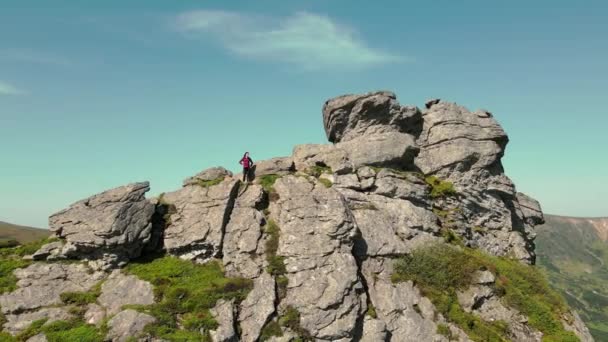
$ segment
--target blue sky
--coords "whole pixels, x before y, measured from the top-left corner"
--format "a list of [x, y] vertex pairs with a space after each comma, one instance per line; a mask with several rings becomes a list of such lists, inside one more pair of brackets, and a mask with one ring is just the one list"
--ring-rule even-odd
[[220, 165], [236, 170], [242, 151], [249, 150], [255, 160], [290, 154], [294, 144], [326, 142], [321, 119], [322, 102], [336, 95], [386, 89], [395, 91], [401, 104], [421, 105], [432, 96], [493, 112], [511, 138], [503, 164], [519, 189], [539, 199], [546, 213], [582, 216], [607, 216], [608, 180], [606, 92], [608, 88], [608, 6], [605, 1], [517, 1], [503, 2], [473, 1], [394, 1], [378, 2], [345, 0], [291, 1], [106, 1], [93, 5], [83, 1], [31, 2], [0, 0], [0, 220], [46, 228], [48, 215], [83, 197], [133, 181], [150, 180], [153, 194], [179, 188], [183, 179], [209, 166]]

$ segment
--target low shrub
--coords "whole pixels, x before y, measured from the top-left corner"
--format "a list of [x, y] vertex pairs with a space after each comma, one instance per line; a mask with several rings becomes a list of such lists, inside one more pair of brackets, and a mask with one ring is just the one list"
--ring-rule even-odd
[[452, 182], [444, 181], [440, 179], [435, 176], [425, 176], [425, 182], [431, 187], [431, 191], [430, 196], [433, 198], [437, 198], [451, 196], [456, 195], [456, 192]]
[[447, 319], [455, 323], [468, 334], [470, 338], [476, 341], [494, 340], [499, 341], [507, 341], [507, 326], [505, 322], [485, 322], [475, 315], [465, 312], [458, 302], [456, 292], [471, 285], [473, 273], [480, 269], [487, 269], [495, 274], [497, 291], [504, 303], [528, 317], [528, 324], [544, 334], [543, 341], [573, 341], [577, 340], [574, 334], [565, 330], [561, 322], [562, 317], [569, 315], [568, 309], [562, 298], [550, 288], [542, 273], [536, 268], [511, 259], [490, 256], [478, 250], [441, 244], [437, 244], [418, 249], [396, 261], [392, 278], [393, 282], [412, 280]]

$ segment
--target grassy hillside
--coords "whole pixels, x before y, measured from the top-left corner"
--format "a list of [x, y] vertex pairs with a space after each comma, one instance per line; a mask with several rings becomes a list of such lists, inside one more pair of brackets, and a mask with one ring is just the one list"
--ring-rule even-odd
[[600, 219], [590, 219], [553, 216], [547, 215], [546, 224], [537, 228], [538, 236], [536, 240], [538, 259], [538, 264], [547, 272], [550, 282], [566, 299], [571, 307], [577, 310], [597, 341], [608, 341], [608, 240], [606, 236], [606, 230], [608, 226], [608, 218]]
[[15, 245], [16, 243], [21, 244], [27, 243], [45, 238], [49, 236], [49, 231], [45, 229], [39, 229], [30, 227], [20, 226], [0, 221], [0, 247], [5, 246]]

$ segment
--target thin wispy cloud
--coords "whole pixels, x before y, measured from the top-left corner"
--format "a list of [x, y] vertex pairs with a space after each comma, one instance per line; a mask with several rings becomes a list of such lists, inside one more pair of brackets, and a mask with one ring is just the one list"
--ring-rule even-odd
[[231, 52], [243, 57], [289, 63], [306, 69], [349, 68], [363, 68], [408, 60], [403, 57], [371, 46], [361, 39], [357, 31], [353, 28], [336, 22], [329, 17], [306, 12], [299, 12], [291, 16], [282, 18], [265, 17], [234, 12], [210, 10], [201, 10], [182, 13], [175, 18], [174, 23], [176, 29], [183, 34], [200, 38], [209, 37], [217, 39], [222, 46]]
[[0, 96], [1, 96], [21, 95], [25, 94], [25, 92], [10, 84], [6, 82], [0, 81]]

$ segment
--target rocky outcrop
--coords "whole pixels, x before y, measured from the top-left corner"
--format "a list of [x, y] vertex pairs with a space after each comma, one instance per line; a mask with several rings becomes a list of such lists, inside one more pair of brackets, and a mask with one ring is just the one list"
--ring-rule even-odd
[[[51, 226], [59, 240], [46, 245], [31, 257], [35, 260], [47, 260], [14, 273], [19, 280], [17, 290], [0, 296], [0, 304], [7, 319], [4, 329], [15, 335], [37, 318], [70, 317], [73, 308], [59, 301], [62, 291], [87, 291], [104, 279], [99, 297], [78, 313], [88, 323], [101, 327], [106, 320], [112, 341], [125, 341], [131, 336], [154, 341], [151, 336], [140, 335], [146, 325], [156, 321], [154, 310], [140, 312], [126, 308], [152, 305], [169, 280], [162, 277], [149, 283], [116, 269], [143, 253], [163, 252], [201, 264], [215, 259], [227, 276], [243, 278], [243, 283], [219, 282], [212, 287], [227, 286], [228, 292], [253, 283], [251, 290], [236, 298], [215, 298], [195, 319], [181, 312], [173, 317], [178, 330], [187, 327], [196, 334], [208, 334], [213, 341], [259, 341], [263, 333], [266, 341], [312, 340], [317, 341], [470, 341], [465, 332], [441, 313], [417, 286], [421, 283], [392, 281], [396, 257], [404, 257], [423, 245], [451, 243], [480, 249], [495, 256], [506, 256], [534, 264], [534, 226], [544, 221], [539, 202], [519, 192], [503, 171], [501, 160], [509, 138], [489, 111], [470, 111], [461, 106], [436, 99], [428, 100], [424, 109], [400, 105], [394, 93], [383, 91], [357, 95], [341, 96], [327, 101], [323, 108], [324, 127], [330, 144], [296, 145], [291, 156], [256, 162], [254, 181], [245, 183], [222, 167], [209, 168], [185, 180], [182, 188], [146, 201], [147, 183], [136, 183], [111, 190], [81, 201], [50, 218]], [[509, 338], [519, 341], [540, 341], [543, 337], [520, 312], [506, 305], [497, 291], [495, 272], [478, 270], [469, 287], [460, 288], [453, 300], [465, 311], [487, 321], [507, 321]], [[590, 336], [576, 314], [562, 324], [586, 342]], [[180, 288], [165, 294], [178, 303], [189, 291]], [[89, 265], [52, 263], [59, 259], [84, 259]], [[189, 321], [205, 318], [210, 307], [215, 323]]]
[[168, 216], [168, 220], [164, 233], [164, 248], [170, 253], [184, 259], [202, 261], [218, 256], [222, 249], [223, 237], [238, 191], [238, 184], [236, 180], [229, 179], [214, 185], [205, 186], [199, 185], [188, 185], [177, 191], [165, 193], [162, 200], [169, 205], [172, 209]]
[[50, 230], [58, 237], [64, 239], [66, 243], [61, 252], [63, 256], [70, 258], [89, 259], [99, 259], [107, 261], [101, 264], [124, 264], [128, 258], [134, 258], [139, 256], [144, 246], [150, 239], [152, 226], [151, 219], [154, 209], [154, 205], [147, 201], [144, 195], [150, 188], [148, 182], [135, 183], [109, 190], [73, 204], [68, 208], [52, 215], [49, 219]]

